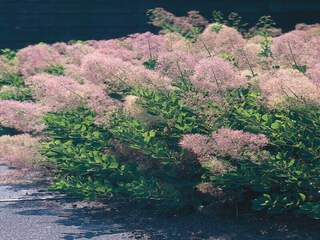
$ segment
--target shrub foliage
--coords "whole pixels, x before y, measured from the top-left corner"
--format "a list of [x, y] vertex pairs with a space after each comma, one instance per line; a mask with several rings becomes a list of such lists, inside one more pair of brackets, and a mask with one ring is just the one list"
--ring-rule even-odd
[[27, 47], [16, 52], [6, 49], [0, 53], [0, 141], [5, 142], [0, 160], [13, 165], [36, 158], [35, 164], [46, 164], [52, 171], [54, 182], [51, 188], [90, 199], [114, 198], [152, 203], [163, 210], [192, 210], [219, 203], [270, 214], [289, 214], [306, 216], [316, 219], [320, 219], [320, 93], [319, 88], [320, 80], [320, 38], [318, 25], [301, 25], [295, 30], [281, 35], [270, 17], [262, 17], [254, 28], [248, 29], [236, 12], [224, 17], [220, 12], [214, 12], [212, 25], [196, 11], [190, 11], [186, 17], [177, 17], [162, 9], [150, 10], [151, 23], [163, 30], [160, 34], [144, 33], [131, 35], [125, 38], [108, 40], [47, 44], [43, 43]]

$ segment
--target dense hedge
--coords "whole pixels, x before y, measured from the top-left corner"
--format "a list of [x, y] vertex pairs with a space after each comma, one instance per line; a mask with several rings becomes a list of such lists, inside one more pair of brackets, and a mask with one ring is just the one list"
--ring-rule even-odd
[[38, 160], [32, 164], [46, 165], [51, 168], [55, 180], [52, 188], [91, 199], [102, 198], [124, 198], [142, 202], [147, 201], [164, 210], [179, 210], [194, 209], [219, 203], [274, 214], [288, 214], [305, 215], [316, 219], [320, 219], [320, 147], [320, 93], [319, 89], [320, 63], [320, 32], [318, 26], [304, 26], [300, 29], [275, 37], [274, 23], [267, 17], [262, 18], [254, 29], [245, 32], [238, 16], [234, 15], [225, 20], [219, 13], [215, 13], [214, 23], [209, 25], [196, 12], [179, 18], [160, 9], [152, 12], [154, 24], [162, 28], [163, 33], [158, 35], [148, 33], [131, 35], [126, 38], [101, 41], [43, 44], [28, 47], [17, 52], [5, 50], [0, 59], [0, 133], [0, 141], [10, 141], [10, 147], [6, 144], [0, 146], [0, 159], [13, 164], [22, 158]]

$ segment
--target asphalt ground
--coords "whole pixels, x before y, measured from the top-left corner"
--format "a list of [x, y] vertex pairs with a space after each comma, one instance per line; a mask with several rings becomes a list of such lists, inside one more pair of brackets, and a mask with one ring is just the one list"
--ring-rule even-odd
[[[320, 240], [320, 225], [313, 223], [301, 222], [297, 225], [297, 223], [279, 222], [243, 216], [238, 217], [232, 216], [215, 216], [211, 214], [172, 216], [157, 214], [143, 206], [116, 202], [105, 204], [85, 202], [47, 191], [47, 184], [42, 181], [0, 183], [0, 240], [66, 240], [81, 239], [104, 240], [133, 239], [176, 240], [198, 240], [202, 239], [217, 240], [311, 240]], [[9, 176], [16, 171], [0, 164], [0, 174]]]

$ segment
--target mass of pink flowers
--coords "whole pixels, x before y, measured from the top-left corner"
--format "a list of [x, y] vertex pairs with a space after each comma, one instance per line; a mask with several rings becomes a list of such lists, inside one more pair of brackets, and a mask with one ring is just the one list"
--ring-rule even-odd
[[215, 132], [210, 137], [198, 134], [190, 134], [184, 135], [180, 142], [181, 147], [190, 151], [196, 155], [198, 159], [204, 166], [209, 166], [214, 172], [223, 172], [231, 168], [222, 160], [225, 158], [240, 159], [258, 162], [264, 160], [265, 156], [265, 152], [261, 151], [269, 142], [266, 136], [259, 134], [258, 135], [238, 130], [234, 130], [226, 128], [222, 128]]
[[[285, 103], [289, 98], [320, 105], [320, 36], [319, 25], [303, 27], [276, 37], [269, 37], [270, 46], [263, 46], [265, 39], [261, 36], [246, 38], [234, 28], [222, 25], [218, 29], [214, 29], [215, 25], [209, 24], [196, 12], [189, 12], [188, 17], [176, 17], [158, 8], [153, 22], [159, 24], [169, 22], [180, 28], [180, 32], [167, 32], [155, 34], [149, 32], [130, 35], [120, 39], [80, 41], [73, 43], [38, 44], [25, 47], [17, 52], [15, 59], [10, 60], [0, 57], [0, 93], [7, 89], [17, 89], [17, 86], [6, 86], [6, 77], [14, 75], [23, 79], [25, 87], [30, 88], [32, 100], [22, 102], [17, 100], [0, 100], [0, 127], [14, 129], [21, 134], [26, 133], [31, 135], [20, 135], [15, 138], [1, 137], [0, 142], [8, 141], [13, 143], [12, 149], [0, 143], [0, 154], [19, 149], [29, 155], [26, 142], [33, 142], [32, 138], [39, 135], [46, 128], [41, 119], [46, 113], [77, 107], [84, 104], [97, 113], [99, 120], [103, 121], [104, 117], [117, 109], [136, 111], [142, 116], [141, 109], [133, 106], [135, 102], [126, 95], [119, 100], [112, 97], [115, 93], [120, 95], [128, 89], [141, 88], [168, 91], [175, 89], [177, 80], [186, 78], [195, 90], [192, 94], [187, 94], [183, 97], [196, 108], [197, 99], [221, 99], [227, 91], [253, 85], [261, 94], [262, 100], [269, 109]], [[252, 160], [254, 155], [269, 142], [265, 136], [229, 129], [220, 129], [209, 137], [197, 134], [185, 135], [180, 142], [182, 147], [192, 152], [203, 162], [211, 161], [218, 168], [223, 169], [218, 158], [247, 158]], [[205, 30], [191, 41], [182, 36], [184, 32], [190, 31], [193, 25]], [[20, 155], [7, 155], [6, 162], [20, 157]], [[268, 56], [261, 54], [266, 47], [270, 52]]]
[[42, 122], [42, 116], [48, 111], [48, 107], [45, 106], [38, 103], [26, 102], [20, 102], [13, 100], [0, 100], [0, 125], [4, 127], [16, 129], [20, 132], [30, 133], [35, 132], [39, 132], [43, 130], [45, 126]]
[[320, 95], [319, 88], [315, 79], [316, 77], [316, 73], [314, 69], [309, 72], [312, 76], [313, 79], [308, 78], [307, 76], [293, 69], [281, 69], [273, 73], [265, 74], [261, 76], [260, 89], [268, 104], [272, 106], [277, 105], [283, 103], [288, 99], [294, 99], [299, 101], [308, 102], [319, 103], [320, 99]]
[[41, 154], [39, 153], [40, 145], [40, 139], [32, 136], [28, 134], [19, 134], [21, 135], [9, 136], [0, 136], [0, 164], [5, 164], [13, 167], [20, 168], [32, 168], [36, 166], [35, 162], [40, 162], [42, 158]]
[[246, 84], [246, 79], [244, 79], [234, 67], [231, 63], [217, 57], [210, 57], [200, 60], [196, 65], [194, 69], [194, 73], [191, 80], [195, 87], [202, 89], [203, 91], [207, 91], [214, 94], [224, 92], [228, 89], [234, 89]]
[[210, 155], [225, 156], [229, 156], [235, 158], [239, 157], [244, 151], [257, 152], [268, 144], [268, 140], [265, 136], [261, 134], [257, 135], [237, 130], [223, 128], [213, 133], [211, 137], [208, 137], [204, 135], [197, 134], [193, 134], [185, 135], [182, 139], [180, 143], [181, 147], [190, 150], [194, 153], [201, 158]]
[[268, 140], [265, 135], [260, 134], [258, 135], [245, 132], [238, 130], [234, 130], [230, 129], [222, 128], [212, 135], [212, 138], [215, 144], [216, 153], [223, 156], [229, 156], [235, 158], [239, 156], [244, 152], [253, 152], [253, 153], [257, 152], [268, 144]]
[[17, 63], [20, 71], [23, 76], [27, 77], [43, 71], [49, 67], [53, 65], [62, 64], [62, 57], [55, 48], [46, 44], [37, 44], [39, 45], [30, 46], [20, 50], [17, 54]]
[[102, 88], [97, 85], [87, 82], [82, 84], [77, 82], [70, 78], [63, 76], [55, 76], [45, 73], [35, 75], [26, 79], [26, 84], [33, 89], [33, 97], [41, 104], [47, 107], [52, 111], [57, 111], [62, 110], [68, 108], [75, 108], [83, 104], [88, 104], [94, 110], [99, 113], [103, 112], [104, 109], [110, 109], [110, 107], [116, 105], [116, 101], [111, 99], [105, 92]]

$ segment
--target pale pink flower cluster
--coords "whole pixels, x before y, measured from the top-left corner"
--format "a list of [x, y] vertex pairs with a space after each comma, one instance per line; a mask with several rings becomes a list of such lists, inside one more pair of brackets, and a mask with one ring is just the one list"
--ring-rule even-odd
[[211, 137], [199, 134], [188, 134], [183, 136], [180, 142], [181, 147], [190, 151], [195, 154], [201, 165], [216, 174], [221, 174], [234, 169], [232, 162], [228, 162], [228, 159], [241, 160], [247, 160], [252, 162], [259, 163], [267, 158], [268, 153], [262, 149], [269, 143], [267, 137], [261, 134], [258, 135], [236, 130], [221, 128], [217, 132], [213, 133]]
[[246, 45], [242, 48], [235, 51], [234, 54], [235, 64], [241, 69], [253, 70], [254, 68], [258, 67], [259, 61], [258, 55], [261, 50], [261, 48], [258, 44], [252, 43], [246, 43]]
[[163, 36], [161, 35], [156, 35], [152, 33], [148, 32], [140, 34], [134, 34], [125, 39], [124, 44], [131, 50], [137, 53], [137, 58], [143, 60], [141, 61], [145, 61], [151, 58], [156, 58], [158, 54], [166, 50], [165, 47], [165, 41]]
[[180, 142], [180, 146], [185, 149], [192, 151], [198, 157], [200, 161], [207, 160], [206, 158], [214, 153], [214, 145], [212, 145], [212, 142], [210, 137], [204, 135], [198, 134], [187, 134], [182, 137], [182, 138]]
[[3, 135], [5, 136], [0, 136], [0, 163], [19, 168], [34, 168], [35, 164], [42, 162], [42, 157], [39, 152], [40, 146], [39, 139], [28, 134], [20, 134], [22, 135], [9, 136]]
[[[0, 126], [13, 128], [22, 133], [39, 134], [46, 128], [41, 118], [49, 111], [59, 111], [80, 106], [84, 104], [97, 113], [96, 124], [104, 122], [114, 110], [120, 108], [133, 117], [150, 125], [157, 124], [161, 119], [148, 113], [138, 104], [136, 96], [125, 96], [126, 91], [132, 87], [172, 90], [175, 81], [181, 77], [188, 78], [197, 91], [188, 92], [184, 94], [182, 101], [206, 119], [206, 123], [210, 126], [219, 113], [205, 107], [206, 103], [212, 100], [220, 103], [226, 91], [249, 85], [258, 87], [268, 107], [274, 107], [291, 99], [320, 104], [320, 35], [319, 26], [310, 27], [306, 26], [272, 39], [272, 56], [267, 59], [259, 56], [264, 38], [260, 36], [245, 40], [237, 30], [222, 25], [220, 30], [210, 25], [196, 12], [189, 12], [187, 17], [176, 17], [160, 8], [155, 13], [154, 23], [160, 25], [164, 23], [174, 24], [183, 35], [191, 31], [192, 26], [207, 27], [201, 35], [193, 41], [188, 40], [179, 33], [168, 33], [157, 35], [150, 33], [134, 34], [125, 38], [108, 40], [71, 43], [40, 44], [27, 47], [17, 52], [17, 58], [9, 61], [0, 56], [0, 80], [10, 75], [22, 74], [27, 86], [31, 89], [35, 102], [21, 102], [10, 100], [0, 100]], [[202, 165], [217, 173], [222, 173], [232, 169], [234, 160], [248, 160], [256, 163], [266, 159], [264, 148], [268, 143], [268, 139], [263, 135], [256, 135], [242, 131], [222, 128], [210, 136], [195, 134], [186, 134], [181, 140], [180, 145], [194, 154]], [[16, 162], [20, 159], [26, 161], [37, 158], [34, 148], [37, 144], [38, 139], [34, 139], [27, 135], [21, 135], [14, 137], [0, 137], [0, 161]], [[63, 66], [65, 76], [56, 76], [45, 73], [51, 66]], [[147, 69], [144, 62], [151, 59], [155, 60], [155, 70]], [[2, 86], [0, 92], [15, 92], [17, 88], [18, 87]], [[306, 73], [301, 73], [295, 68], [306, 65]], [[110, 97], [120, 93], [123, 103]]]
[[119, 58], [98, 53], [94, 53], [88, 55], [84, 57], [81, 67], [81, 71], [85, 79], [93, 83], [103, 85], [101, 84], [106, 84], [107, 88], [112, 86], [115, 82], [119, 83], [125, 82], [127, 77], [127, 70], [130, 70], [131, 64]]
[[97, 53], [95, 53], [86, 56], [83, 60], [82, 69], [82, 73], [85, 78], [90, 81], [96, 84], [105, 84], [107, 89], [115, 90], [124, 85], [139, 85], [145, 87], [155, 86], [158, 87], [169, 87], [171, 80], [155, 71], [147, 70], [143, 65], [137, 66], [118, 58]]
[[43, 104], [47, 106], [53, 111], [57, 111], [62, 110], [66, 108], [75, 108], [83, 104], [87, 104], [94, 110], [100, 113], [108, 109], [112, 106], [115, 105], [115, 101], [111, 100], [106, 94], [102, 88], [95, 84], [89, 83], [80, 84], [80, 83], [70, 78], [62, 76], [55, 76], [43, 73], [31, 77], [26, 80], [26, 82], [33, 90], [33, 95], [36, 100]]
[[92, 46], [95, 48], [98, 53], [101, 53], [109, 57], [114, 57], [122, 59], [123, 61], [127, 61], [132, 63], [135, 64], [141, 64], [141, 61], [136, 58], [138, 54], [130, 49], [129, 48], [126, 43], [124, 39], [113, 39], [109, 40], [105, 40], [97, 41], [93, 43], [91, 42]]
[[215, 155], [215, 148], [214, 141], [209, 137], [204, 135], [198, 134], [186, 134], [188, 135], [184, 135], [180, 142], [180, 146], [185, 149], [186, 149], [195, 154], [197, 158], [201, 165], [211, 171], [212, 173], [217, 174], [222, 174], [232, 169], [232, 166], [226, 162], [222, 160], [218, 160], [216, 156]]
[[87, 55], [94, 52], [96, 50], [92, 47], [91, 47], [84, 43], [74, 43], [76, 44], [68, 45], [66, 47], [64, 55], [65, 59], [65, 60], [67, 63], [76, 65], [80, 66], [83, 58]]
[[86, 81], [86, 80], [83, 75], [81, 71], [81, 66], [73, 64], [66, 64], [63, 66], [64, 70], [64, 76], [71, 78], [75, 80], [80, 83], [82, 83]]
[[311, 68], [308, 69], [306, 75], [307, 73], [307, 75], [313, 83], [317, 85], [317, 87], [320, 87], [320, 63], [316, 64]]
[[320, 102], [320, 90], [316, 83], [307, 78], [304, 74], [292, 69], [281, 69], [273, 73], [267, 73], [261, 76], [259, 85], [263, 96], [267, 102], [271, 106], [276, 106], [280, 104], [285, 103], [289, 99], [293, 99], [298, 101], [318, 103]]
[[177, 51], [171, 51], [169, 52], [165, 51], [159, 54], [157, 61], [157, 67], [156, 65], [157, 71], [158, 71], [167, 76], [173, 79], [176, 79], [180, 77], [188, 77], [192, 75], [194, 71], [194, 69], [200, 58], [194, 54], [184, 52], [184, 51], [179, 50]]
[[0, 125], [6, 127], [15, 129], [21, 132], [31, 132], [29, 133], [36, 132], [34, 133], [40, 132], [46, 127], [42, 122], [42, 118], [44, 114], [48, 111], [48, 108], [44, 106], [37, 103], [21, 102], [16, 101], [12, 100], [0, 100]]
[[309, 25], [301, 23], [299, 25], [298, 23], [295, 27], [296, 30], [305, 31], [306, 33], [306, 37], [311, 38], [315, 36], [320, 36], [320, 24], [318, 23]]
[[66, 43], [62, 42], [58, 42], [53, 44], [52, 43], [52, 48], [54, 48], [58, 53], [62, 55], [66, 54], [66, 53], [68, 46]]
[[269, 141], [266, 136], [262, 134], [258, 134], [258, 135], [238, 130], [234, 130], [226, 128], [222, 128], [212, 135], [212, 138], [215, 146], [214, 148], [217, 154], [221, 156], [226, 156], [234, 158], [238, 158], [247, 152], [254, 153], [258, 152], [267, 145]]
[[194, 86], [202, 90], [207, 91], [213, 94], [219, 94], [225, 91], [225, 90], [237, 88], [243, 85], [247, 82], [240, 74], [231, 64], [231, 63], [220, 58], [216, 57], [210, 57], [212, 58], [207, 58], [200, 60], [198, 64], [195, 67], [194, 75], [190, 78]]
[[300, 60], [301, 56], [305, 55], [306, 53], [306, 43], [305, 32], [303, 31], [295, 30], [275, 38], [273, 38], [272, 47], [271, 49], [274, 57], [282, 64], [287, 66], [291, 66], [295, 64], [303, 65], [303, 64]]
[[21, 73], [26, 77], [33, 75], [37, 73], [42, 72], [51, 66], [56, 65], [60, 65], [63, 63], [62, 59], [60, 55], [56, 49], [46, 44], [39, 44], [37, 45], [29, 46], [25, 48], [18, 51], [17, 56], [18, 65]]
[[315, 65], [320, 63], [320, 33], [319, 36], [311, 38], [310, 40], [306, 42], [305, 47], [304, 54], [300, 55], [299, 58], [300, 60], [298, 61], [302, 63], [302, 64], [307, 66], [307, 68], [313, 68], [314, 66]]
[[19, 88], [14, 86], [11, 86], [5, 85], [1, 87], [0, 88], [0, 94], [8, 93], [17, 94], [18, 94], [18, 92]]
[[163, 36], [166, 50], [169, 51], [180, 51], [188, 53], [190, 52], [194, 53], [198, 53], [199, 51], [195, 45], [194, 47], [195, 44], [189, 41], [179, 34], [178, 33], [170, 32], [169, 33], [165, 33]]
[[165, 89], [169, 89], [171, 88], [172, 78], [165, 76], [158, 72], [151, 70], [147, 69], [143, 66], [135, 66], [131, 65], [133, 66], [129, 69], [127, 75], [128, 83], [133, 86], [138, 86], [148, 88]]
[[216, 32], [212, 30], [212, 25], [208, 25], [207, 27], [201, 35], [197, 43], [195, 44], [203, 51], [211, 52], [210, 53], [210, 55], [217, 55], [222, 53], [226, 53], [233, 54], [238, 50], [243, 48], [245, 44], [245, 41], [242, 36], [236, 29], [228, 27], [223, 25], [220, 31]]

